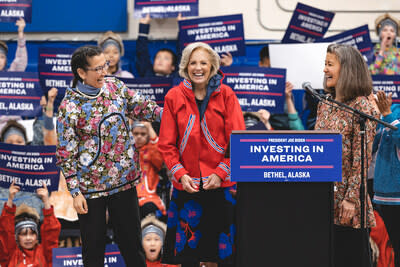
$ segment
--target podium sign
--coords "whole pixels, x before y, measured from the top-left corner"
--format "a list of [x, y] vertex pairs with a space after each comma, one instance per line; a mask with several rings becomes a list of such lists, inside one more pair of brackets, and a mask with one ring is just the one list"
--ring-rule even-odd
[[[333, 266], [333, 181], [341, 181], [342, 159], [342, 139], [340, 134], [329, 131], [234, 131], [231, 136], [230, 150], [231, 164], [231, 180], [238, 181], [236, 221], [237, 225], [237, 252], [236, 260], [237, 266], [263, 266], [267, 265], [283, 267], [302, 266]], [[269, 257], [265, 257], [267, 251]]]
[[330, 132], [314, 131], [270, 131], [266, 132], [254, 131], [233, 131], [231, 137], [231, 177], [232, 181], [243, 182], [324, 182], [341, 181], [342, 177], [342, 139], [341, 135]]

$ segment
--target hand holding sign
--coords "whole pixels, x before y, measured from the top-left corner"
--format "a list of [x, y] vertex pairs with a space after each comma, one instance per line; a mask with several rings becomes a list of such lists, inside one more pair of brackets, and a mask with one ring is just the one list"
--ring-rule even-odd
[[39, 197], [43, 201], [45, 210], [46, 209], [49, 209], [51, 206], [49, 200], [49, 193], [47, 187], [45, 183], [43, 183], [43, 187], [36, 190], [36, 192]]
[[14, 184], [16, 183], [14, 182], [13, 181], [9, 188], [9, 197], [7, 203], [8, 207], [12, 208], [13, 204], [13, 201], [15, 197], [16, 193], [18, 193], [20, 191], [20, 187]]
[[25, 20], [23, 18], [19, 18], [16, 22], [16, 24], [14, 25], [18, 26], [18, 30], [19, 38], [23, 38], [24, 29], [26, 25]]

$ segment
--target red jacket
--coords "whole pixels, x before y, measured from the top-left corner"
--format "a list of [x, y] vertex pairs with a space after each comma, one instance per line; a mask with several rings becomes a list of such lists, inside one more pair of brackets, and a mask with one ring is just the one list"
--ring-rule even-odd
[[232, 130], [244, 130], [245, 126], [242, 111], [236, 96], [231, 88], [222, 84], [222, 78], [221, 83], [213, 92], [209, 87], [205, 101], [209, 100], [202, 119], [200, 123], [200, 114], [190, 82], [185, 80], [175, 87], [169, 90], [165, 98], [164, 107], [159, 138], [159, 149], [163, 156], [166, 165], [173, 175], [172, 181], [175, 188], [182, 190], [182, 184], [178, 181], [184, 174], [188, 174], [198, 185], [201, 177], [204, 183], [212, 173], [217, 174], [222, 180], [221, 187], [227, 187], [234, 184], [230, 179], [230, 159], [225, 157], [226, 150], [229, 143], [230, 137]]
[[[60, 233], [61, 227], [60, 223], [54, 215], [53, 206], [49, 209], [43, 209], [44, 220], [41, 226], [40, 232], [41, 236], [41, 244], [39, 244], [32, 250], [24, 250], [18, 247], [16, 243], [15, 232], [15, 217], [16, 207], [15, 205], [11, 208], [5, 203], [0, 219], [0, 265], [6, 267], [20, 267], [24, 266], [37, 267], [52, 267], [52, 249], [58, 247], [58, 238]], [[24, 259], [24, 254], [25, 256], [25, 262]]]
[[141, 176], [140, 181], [136, 187], [140, 207], [150, 202], [156, 205], [163, 215], [166, 215], [166, 209], [164, 204], [160, 197], [156, 192], [159, 181], [159, 177], [158, 172], [161, 170], [163, 162], [162, 156], [158, 150], [158, 137], [154, 140], [150, 140], [148, 144], [145, 145], [139, 149], [140, 163], [141, 171], [142, 175]]

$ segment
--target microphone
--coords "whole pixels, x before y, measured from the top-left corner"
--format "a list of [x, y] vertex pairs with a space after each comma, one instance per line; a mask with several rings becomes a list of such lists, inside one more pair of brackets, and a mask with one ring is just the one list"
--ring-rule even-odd
[[303, 82], [302, 87], [304, 90], [312, 96], [313, 96], [320, 100], [321, 99], [320, 94], [315, 91], [312, 87], [310, 82]]

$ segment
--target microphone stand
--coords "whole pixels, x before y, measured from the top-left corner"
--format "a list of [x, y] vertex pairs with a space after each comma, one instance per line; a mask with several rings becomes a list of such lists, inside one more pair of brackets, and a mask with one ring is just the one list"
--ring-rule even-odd
[[361, 230], [364, 231], [363, 238], [363, 247], [367, 249], [368, 261], [368, 266], [372, 266], [371, 258], [370, 253], [369, 234], [365, 226], [366, 220], [366, 196], [367, 196], [365, 188], [366, 181], [365, 166], [365, 154], [366, 140], [365, 136], [366, 132], [366, 120], [368, 119], [384, 125], [384, 126], [393, 130], [397, 130], [398, 128], [388, 123], [358, 110], [345, 104], [335, 100], [328, 96], [313, 92], [312, 95], [321, 101], [331, 106], [335, 106], [330, 103], [336, 104], [338, 108], [353, 115], [358, 115], [358, 122], [360, 126], [361, 148], [361, 177], [360, 192], [361, 224]]

